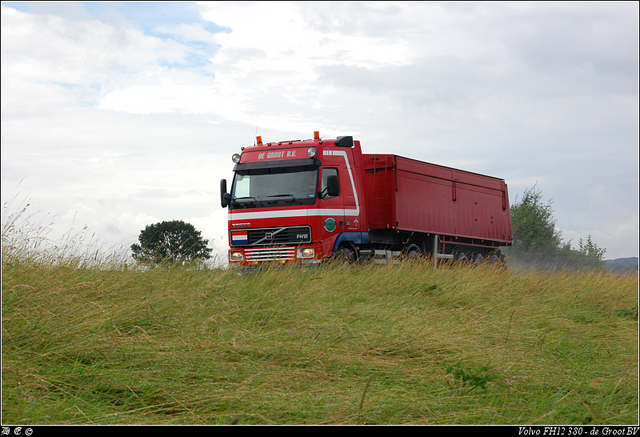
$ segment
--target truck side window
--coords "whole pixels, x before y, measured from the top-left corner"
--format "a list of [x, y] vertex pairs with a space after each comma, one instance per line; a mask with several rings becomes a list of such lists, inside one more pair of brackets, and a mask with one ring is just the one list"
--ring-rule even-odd
[[327, 193], [327, 178], [330, 176], [334, 176], [338, 177], [338, 169], [334, 168], [323, 168], [322, 172], [321, 193], [322, 193], [321, 198], [326, 199], [336, 196], [329, 196]]

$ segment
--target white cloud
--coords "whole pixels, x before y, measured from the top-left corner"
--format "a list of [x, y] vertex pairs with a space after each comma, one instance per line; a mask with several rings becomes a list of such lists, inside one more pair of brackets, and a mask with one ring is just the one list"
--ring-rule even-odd
[[2, 6], [3, 76], [12, 77], [19, 77], [24, 80], [30, 80], [69, 84], [76, 86], [90, 85], [94, 83], [110, 83], [110, 77], [115, 73], [121, 76], [127, 72], [144, 70], [153, 67], [160, 60], [175, 62], [184, 59], [185, 48], [176, 43], [162, 43], [156, 38], [146, 36], [140, 31], [122, 27], [118, 28], [104, 24], [96, 20], [77, 20], [71, 21], [52, 15], [38, 15], [28, 14]]

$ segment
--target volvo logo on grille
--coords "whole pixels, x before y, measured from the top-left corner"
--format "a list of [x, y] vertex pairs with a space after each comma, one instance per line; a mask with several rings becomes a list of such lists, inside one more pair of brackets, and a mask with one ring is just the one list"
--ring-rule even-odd
[[247, 229], [247, 235], [248, 245], [252, 246], [256, 246], [260, 245], [264, 246], [271, 245], [296, 244], [306, 243], [311, 241], [312, 232], [309, 226], [297, 226], [293, 227], [272, 228], [252, 229]]

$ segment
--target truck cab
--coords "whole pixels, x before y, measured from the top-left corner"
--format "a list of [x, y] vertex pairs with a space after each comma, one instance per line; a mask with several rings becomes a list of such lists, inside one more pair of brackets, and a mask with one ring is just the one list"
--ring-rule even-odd
[[353, 258], [358, 257], [358, 246], [368, 244], [368, 239], [364, 195], [364, 168], [360, 143], [349, 136], [324, 141], [316, 131], [313, 139], [262, 144], [261, 137], [257, 137], [255, 145], [243, 148], [240, 154], [233, 155], [234, 177], [228, 192], [226, 179], [221, 181], [221, 205], [228, 208], [229, 262], [231, 266], [248, 267], [278, 264], [318, 264], [337, 253], [343, 253]]

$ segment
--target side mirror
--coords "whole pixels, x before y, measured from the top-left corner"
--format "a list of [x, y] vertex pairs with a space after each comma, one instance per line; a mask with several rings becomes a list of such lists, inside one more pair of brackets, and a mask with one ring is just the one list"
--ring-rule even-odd
[[338, 176], [334, 175], [332, 175], [327, 177], [327, 195], [330, 197], [334, 197], [338, 196], [340, 191], [339, 186], [339, 181]]
[[226, 179], [222, 179], [220, 182], [220, 186], [221, 206], [224, 208], [228, 206], [231, 202], [231, 196], [227, 191], [227, 183]]

